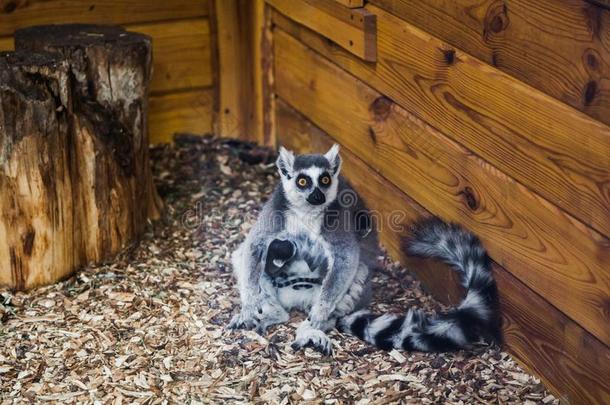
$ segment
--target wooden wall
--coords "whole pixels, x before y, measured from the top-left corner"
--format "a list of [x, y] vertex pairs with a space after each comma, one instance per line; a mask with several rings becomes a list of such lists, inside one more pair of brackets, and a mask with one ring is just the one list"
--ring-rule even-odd
[[211, 58], [211, 34], [209, 16], [210, 8], [207, 0], [127, 0], [119, 2], [101, 0], [97, 1], [69, 0], [0, 0], [0, 51], [13, 49], [12, 33], [18, 28], [37, 24], [84, 23], [121, 24], [132, 30], [150, 35], [153, 39], [154, 72], [151, 87], [149, 121], [150, 142], [154, 143], [170, 141], [174, 132], [208, 133], [212, 131], [213, 86]]
[[[572, 403], [610, 403], [610, 205], [610, 10], [584, 0], [370, 0], [364, 9], [349, 9], [332, 0], [265, 0], [272, 11], [274, 133], [279, 143], [300, 151], [325, 150], [333, 141], [341, 144], [346, 163], [344, 172], [373, 208], [386, 218], [398, 209], [405, 213], [405, 222], [421, 216], [434, 215], [461, 223], [481, 237], [492, 257], [501, 295], [507, 349], [528, 368], [540, 376], [557, 395]], [[399, 249], [400, 234], [385, 226], [380, 237], [391, 253], [411, 267], [437, 296], [443, 298], [447, 277], [433, 268], [416, 269]], [[354, 29], [353, 16], [375, 15], [375, 58], [361, 54], [355, 47], [366, 28]]]

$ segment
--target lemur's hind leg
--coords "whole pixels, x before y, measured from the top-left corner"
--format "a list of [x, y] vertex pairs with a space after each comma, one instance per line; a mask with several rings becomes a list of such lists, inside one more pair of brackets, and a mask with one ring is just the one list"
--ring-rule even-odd
[[231, 257], [233, 268], [233, 273], [236, 280], [240, 296], [241, 309], [238, 313], [234, 315], [228, 325], [228, 329], [253, 329], [257, 326], [258, 322], [255, 316], [257, 309], [260, 293], [256, 284], [249, 282], [254, 264], [249, 254], [247, 242], [243, 242], [236, 251], [234, 251]]
[[254, 329], [258, 334], [263, 334], [269, 326], [276, 324], [285, 322], [289, 319], [289, 315], [279, 302], [277, 298], [276, 293], [270, 281], [263, 275], [260, 276], [257, 290], [253, 291], [246, 279], [251, 275], [250, 267], [252, 258], [245, 249], [247, 248], [243, 245], [233, 254], [232, 258], [234, 273], [239, 288], [242, 307], [240, 312], [234, 315], [228, 326], [231, 329], [245, 329], [250, 330]]
[[254, 330], [260, 335], [264, 335], [267, 329], [273, 325], [283, 323], [289, 320], [289, 313], [282, 307], [273, 291], [273, 287], [271, 283], [268, 279], [262, 277], [261, 282], [261, 296], [263, 297], [260, 301], [255, 313], [251, 316], [247, 318], [242, 317], [243, 311], [235, 315], [229, 324], [229, 328], [234, 329], [241, 329]]

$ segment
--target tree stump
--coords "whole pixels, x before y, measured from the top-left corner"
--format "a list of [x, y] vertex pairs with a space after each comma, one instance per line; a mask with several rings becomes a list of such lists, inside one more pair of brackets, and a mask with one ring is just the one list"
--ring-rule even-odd
[[78, 243], [74, 232], [77, 222], [73, 215], [73, 189], [72, 184], [69, 128], [70, 124], [70, 110], [69, 67], [62, 59], [52, 55], [40, 54], [10, 53], [0, 55], [0, 283], [18, 288], [48, 283], [66, 275], [78, 264], [73, 254], [73, 246]]
[[[20, 60], [28, 59], [25, 55], [44, 55], [55, 54], [64, 70], [59, 82], [54, 86], [38, 79], [28, 83], [29, 88], [48, 92], [57, 87], [64, 98], [50, 97], [55, 103], [64, 102], [61, 106], [56, 106], [55, 121], [60, 113], [66, 122], [60, 137], [63, 150], [68, 160], [65, 170], [70, 187], [58, 193], [62, 203], [70, 206], [71, 211], [65, 213], [72, 225], [68, 228], [52, 222], [53, 229], [69, 230], [73, 240], [65, 249], [73, 254], [71, 259], [56, 263], [41, 263], [30, 258], [26, 260], [28, 265], [17, 267], [14, 262], [24, 263], [23, 253], [10, 246], [11, 272], [9, 283], [5, 274], [0, 277], [0, 282], [19, 288], [28, 288], [54, 281], [68, 274], [80, 265], [107, 259], [138, 239], [144, 230], [148, 219], [158, 219], [161, 203], [152, 182], [148, 154], [147, 113], [148, 109], [147, 98], [151, 72], [151, 42], [148, 36], [124, 31], [121, 27], [84, 25], [35, 26], [15, 32], [15, 44]], [[15, 137], [23, 137], [25, 133], [20, 128], [29, 118], [21, 110], [6, 111], [5, 95], [0, 97], [5, 122], [16, 124]], [[53, 238], [43, 243], [43, 239], [33, 237], [32, 249], [44, 251], [57, 242]], [[13, 147], [11, 155], [20, 161], [30, 159], [30, 151], [22, 152]], [[5, 233], [12, 235], [19, 231], [10, 221], [3, 224], [0, 218], [0, 233], [3, 225], [7, 228]], [[40, 205], [50, 204], [46, 196], [28, 195], [28, 199], [38, 199]], [[7, 87], [26, 88], [9, 79], [3, 81]], [[18, 206], [23, 200], [22, 195], [15, 195], [13, 201]], [[0, 165], [0, 179], [7, 173], [6, 165]], [[12, 71], [25, 64], [15, 66], [7, 59]], [[4, 184], [0, 181], [0, 193], [5, 194]], [[55, 142], [45, 138], [40, 134], [41, 142]], [[23, 175], [33, 168], [28, 166], [23, 168]], [[54, 173], [50, 181], [55, 182], [58, 174]], [[62, 157], [49, 154], [51, 160]], [[4, 254], [0, 252], [0, 266]], [[36, 137], [34, 131], [27, 135]], [[34, 222], [26, 217], [21, 220]]]

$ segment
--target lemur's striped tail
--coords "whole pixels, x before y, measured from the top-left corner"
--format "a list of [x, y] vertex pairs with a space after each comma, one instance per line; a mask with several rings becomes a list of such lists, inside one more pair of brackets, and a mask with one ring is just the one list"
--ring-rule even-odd
[[405, 316], [387, 314], [376, 315], [366, 311], [359, 311], [340, 319], [338, 326], [341, 331], [352, 334], [384, 350], [398, 349], [435, 352], [456, 350], [465, 348], [481, 340], [500, 342], [500, 320], [498, 310], [498, 297], [496, 284], [492, 276], [490, 260], [485, 250], [477, 237], [457, 225], [446, 223], [437, 218], [422, 220], [414, 225], [412, 235], [405, 245], [408, 255], [440, 259], [448, 264], [461, 274], [463, 284], [467, 291], [466, 296], [459, 306], [446, 313], [433, 317], [428, 316], [420, 311], [410, 309]]

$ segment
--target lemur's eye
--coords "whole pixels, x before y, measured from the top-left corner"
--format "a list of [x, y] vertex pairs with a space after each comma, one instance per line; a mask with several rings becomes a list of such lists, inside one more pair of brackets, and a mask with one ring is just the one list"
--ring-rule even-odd
[[331, 177], [327, 174], [326, 173], [322, 175], [319, 180], [320, 184], [324, 186], [329, 186], [331, 182]]
[[310, 179], [307, 177], [303, 175], [302, 175], [298, 177], [297, 176], [296, 183], [299, 188], [304, 188], [308, 187], [310, 183]]

